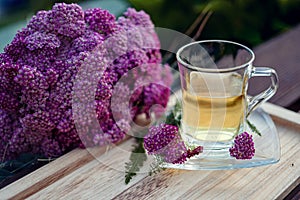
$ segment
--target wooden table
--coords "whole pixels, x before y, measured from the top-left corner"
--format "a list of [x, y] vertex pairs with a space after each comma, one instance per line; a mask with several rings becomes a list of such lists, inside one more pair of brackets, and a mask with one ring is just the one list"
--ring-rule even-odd
[[[287, 110], [283, 108], [269, 103], [264, 103], [263, 108], [266, 112], [270, 113], [276, 125], [279, 134], [281, 145], [281, 160], [276, 164], [260, 167], [244, 169], [213, 171], [193, 171], [168, 169], [158, 174], [149, 177], [147, 173], [138, 174], [127, 186], [124, 182], [124, 163], [128, 161], [128, 154], [121, 155], [116, 147], [108, 150], [105, 147], [89, 149], [105, 162], [110, 164], [108, 166], [103, 164], [97, 160], [86, 150], [77, 149], [63, 156], [30, 174], [0, 190], [0, 199], [22, 199], [26, 198], [31, 199], [201, 199], [282, 199], [294, 189], [300, 182], [300, 114]], [[133, 142], [132, 138], [118, 144], [124, 149], [129, 151]]]

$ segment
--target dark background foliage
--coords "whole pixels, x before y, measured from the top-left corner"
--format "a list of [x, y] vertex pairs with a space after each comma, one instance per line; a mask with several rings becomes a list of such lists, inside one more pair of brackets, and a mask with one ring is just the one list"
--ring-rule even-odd
[[173, 29], [184, 33], [193, 22], [203, 11], [208, 10], [213, 11], [204, 27], [200, 39], [209, 39], [214, 38], [232, 40], [243, 43], [252, 47], [261, 43], [291, 28], [299, 23], [300, 4], [300, 0], [208, 0], [145, 0], [64, 0], [45, 0], [41, 1], [31, 0], [0, 0], [0, 29], [14, 22], [30, 18], [33, 14], [42, 9], [50, 9], [55, 2], [76, 3], [93, 2], [98, 5], [104, 2], [110, 1], [111, 4], [117, 6], [121, 4], [134, 7], [139, 10], [142, 9], [149, 13], [156, 26]]
[[133, 6], [139, 9], [143, 9], [150, 14], [156, 26], [160, 27], [171, 28], [179, 31], [184, 32], [204, 9], [208, 9], [212, 11], [212, 14], [206, 24], [201, 35], [201, 39], [215, 38], [233, 40], [239, 42], [246, 43], [247, 45], [254, 46], [268, 39], [285, 31], [299, 23], [300, 4], [300, 0], [266, 0], [262, 1], [258, 0], [182, 0], [154, 0], [148, 1], [134, 0], [130, 0]]

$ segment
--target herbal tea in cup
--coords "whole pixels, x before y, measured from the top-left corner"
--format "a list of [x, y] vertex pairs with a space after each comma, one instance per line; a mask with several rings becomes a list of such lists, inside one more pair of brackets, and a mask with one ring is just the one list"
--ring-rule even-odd
[[[203, 146], [205, 151], [227, 151], [232, 144], [233, 140], [236, 135], [244, 130], [246, 118], [249, 113], [262, 102], [267, 100], [275, 94], [278, 85], [277, 74], [273, 69], [266, 67], [255, 67], [252, 65], [254, 58], [254, 53], [248, 48], [240, 44], [234, 42], [218, 40], [211, 40], [207, 41], [201, 41], [188, 44], [179, 49], [177, 53], [177, 57], [180, 73], [182, 93], [182, 108], [181, 135], [186, 144], [192, 146]], [[248, 80], [255, 76], [268, 76], [272, 79], [272, 84], [267, 90], [256, 96], [251, 98], [247, 97]]]
[[[243, 84], [241, 76], [234, 74], [222, 77], [216, 75], [215, 79], [211, 74], [205, 74], [196, 72], [191, 74], [191, 77], [189, 85], [189, 90], [183, 90], [183, 118], [182, 125], [186, 131], [188, 135], [198, 140], [217, 141], [227, 141], [232, 139], [237, 134], [239, 130], [245, 115], [246, 107], [245, 97], [244, 96], [241, 89]], [[212, 88], [208, 88], [206, 83], [210, 81], [212, 81], [214, 87], [222, 83], [228, 91], [221, 91], [223, 87]]]

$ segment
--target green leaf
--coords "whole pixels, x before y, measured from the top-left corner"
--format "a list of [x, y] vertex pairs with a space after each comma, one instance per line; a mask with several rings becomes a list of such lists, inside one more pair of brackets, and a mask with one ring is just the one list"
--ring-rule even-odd
[[143, 164], [147, 159], [146, 153], [143, 144], [143, 138], [135, 138], [136, 144], [132, 146], [134, 147], [130, 156], [130, 161], [126, 163], [125, 164], [125, 184], [128, 184], [132, 178], [132, 177], [137, 175], [137, 173], [143, 165]]
[[261, 133], [260, 132], [254, 124], [253, 124], [247, 119], [246, 121], [251, 130], [260, 136], [261, 136]]
[[166, 122], [164, 123], [168, 124], [173, 125], [180, 127], [180, 122], [182, 117], [181, 114], [181, 105], [179, 101], [177, 101], [175, 105], [173, 110], [168, 114], [166, 118]]

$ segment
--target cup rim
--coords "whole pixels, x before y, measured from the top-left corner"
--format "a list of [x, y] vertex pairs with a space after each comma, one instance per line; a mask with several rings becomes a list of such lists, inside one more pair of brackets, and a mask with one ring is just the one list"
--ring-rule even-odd
[[[222, 40], [214, 39], [212, 40], [204, 40], [192, 42], [185, 45], [180, 48], [179, 49], [176, 54], [176, 58], [178, 62], [188, 68], [196, 71], [214, 73], [225, 72], [229, 72], [238, 70], [250, 65], [251, 64], [252, 64], [255, 58], [255, 55], [253, 51], [248, 47], [239, 43], [227, 40]], [[199, 44], [208, 43], [210, 42], [215, 42], [233, 44], [239, 46], [243, 48], [248, 51], [251, 55], [251, 59], [247, 62], [241, 65], [236, 66], [234, 67], [223, 69], [210, 69], [198, 67], [193, 66], [187, 63], [181, 59], [179, 55], [181, 54], [184, 49], [195, 44]]]

